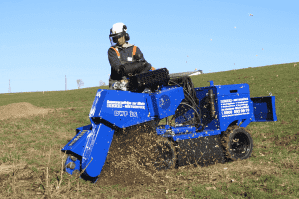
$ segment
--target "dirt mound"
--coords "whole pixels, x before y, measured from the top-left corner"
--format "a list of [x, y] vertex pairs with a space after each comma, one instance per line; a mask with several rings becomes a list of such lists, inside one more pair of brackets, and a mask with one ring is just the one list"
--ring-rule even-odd
[[157, 135], [150, 126], [139, 126], [138, 127], [130, 128], [126, 129], [126, 131], [116, 132], [114, 135], [105, 164], [100, 175], [98, 180], [96, 184], [101, 186], [105, 186], [119, 184], [126, 186], [130, 186], [136, 184], [150, 184], [156, 181], [155, 175], [157, 171], [151, 164], [156, 158], [153, 152], [153, 147], [156, 143]]
[[37, 107], [27, 102], [22, 102], [18, 103], [14, 103], [3, 106], [0, 106], [0, 120], [3, 120], [11, 118], [20, 118], [25, 117], [42, 114], [44, 115], [49, 113], [49, 111], [55, 111], [52, 109], [48, 109]]

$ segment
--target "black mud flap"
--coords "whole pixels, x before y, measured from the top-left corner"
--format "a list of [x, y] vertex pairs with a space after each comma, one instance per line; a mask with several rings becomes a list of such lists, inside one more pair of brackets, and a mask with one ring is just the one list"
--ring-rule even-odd
[[206, 166], [217, 163], [224, 163], [225, 161], [223, 151], [220, 140], [220, 135], [216, 135], [214, 136], [210, 136], [191, 139], [181, 140], [178, 141], [178, 166], [180, 166], [197, 163], [198, 165], [202, 166]]

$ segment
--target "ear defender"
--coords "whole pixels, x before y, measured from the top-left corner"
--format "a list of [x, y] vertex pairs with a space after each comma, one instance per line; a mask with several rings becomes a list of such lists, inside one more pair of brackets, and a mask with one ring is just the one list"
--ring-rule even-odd
[[[125, 40], [128, 41], [130, 40], [129, 34], [127, 32], [125, 35]], [[126, 32], [127, 30], [127, 26], [125, 25], [123, 25], [123, 32]]]
[[129, 41], [130, 39], [129, 35], [130, 34], [126, 33], [125, 38], [126, 41]]
[[127, 26], [125, 25], [123, 25], [123, 31], [127, 31]]

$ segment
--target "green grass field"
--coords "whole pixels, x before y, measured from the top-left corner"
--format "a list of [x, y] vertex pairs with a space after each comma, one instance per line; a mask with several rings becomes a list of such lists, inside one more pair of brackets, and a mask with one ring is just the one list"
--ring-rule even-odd
[[299, 198], [299, 153], [298, 149], [299, 125], [299, 63], [293, 63], [268, 66], [192, 76], [195, 87], [209, 86], [209, 80], [214, 80], [215, 85], [249, 83], [251, 97], [269, 96], [270, 91], [276, 98], [276, 110], [278, 122], [250, 123], [246, 129], [252, 134], [254, 145], [254, 151], [252, 157], [246, 160], [213, 165], [206, 167], [198, 167], [191, 165], [172, 170], [159, 172], [150, 177], [152, 181], [146, 184], [135, 182], [125, 185], [121, 183], [107, 184], [92, 184], [73, 177], [62, 171], [62, 166], [65, 156], [60, 150], [68, 141], [74, 137], [76, 128], [90, 123], [88, 115], [96, 93], [99, 87], [65, 91], [7, 94], [0, 94], [0, 143], [1, 147], [0, 166], [0, 179], [1, 183], [0, 192], [1, 198], [232, 198]]

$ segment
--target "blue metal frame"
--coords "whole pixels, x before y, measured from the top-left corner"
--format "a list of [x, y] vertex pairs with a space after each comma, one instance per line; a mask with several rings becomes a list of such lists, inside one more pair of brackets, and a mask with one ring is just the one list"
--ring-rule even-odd
[[[109, 90], [99, 89], [96, 95], [91, 109], [89, 115], [91, 124], [77, 128], [75, 137], [66, 145], [61, 150], [77, 156], [76, 169], [65, 168], [67, 172], [72, 174], [74, 170], [82, 170], [86, 168], [84, 175], [92, 178], [96, 178], [100, 174], [105, 162], [113, 137], [114, 131], [120, 128], [124, 128], [154, 120], [160, 120], [169, 116], [173, 115], [184, 98], [184, 93], [182, 88], [177, 86], [166, 86], [161, 88], [159, 92], [153, 93], [136, 93], [127, 91]], [[210, 86], [206, 87], [195, 88], [197, 98], [199, 99], [199, 106], [201, 113], [201, 121], [205, 126], [196, 126], [184, 125], [173, 127], [166, 125], [157, 126], [157, 134], [164, 137], [167, 137], [175, 142], [190, 139], [218, 135], [227, 130], [229, 126], [234, 124], [244, 128], [251, 122], [258, 122], [277, 121], [275, 106], [275, 96], [250, 98], [249, 85], [245, 84], [221, 85], [214, 85], [213, 81], [210, 81]], [[211, 105], [207, 106], [209, 100], [208, 93], [211, 89], [215, 95], [214, 107], [216, 117], [211, 117]], [[73, 160], [68, 157], [66, 164]]]

